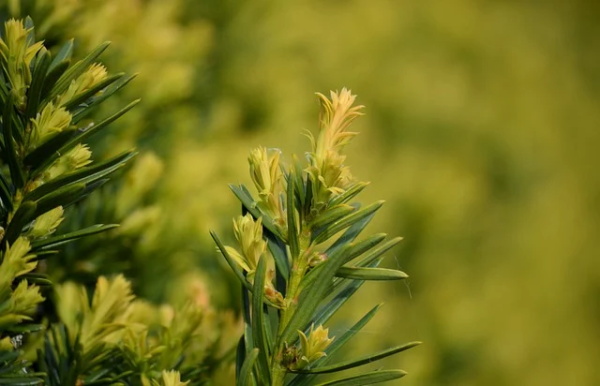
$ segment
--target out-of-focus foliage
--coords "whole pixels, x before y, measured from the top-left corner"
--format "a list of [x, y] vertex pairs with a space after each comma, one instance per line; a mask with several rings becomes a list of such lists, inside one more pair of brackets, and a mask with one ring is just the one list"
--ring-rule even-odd
[[[192, 100], [195, 71], [211, 43], [211, 26], [202, 19], [178, 26], [183, 11], [178, 2], [161, 2], [47, 1], [34, 1], [12, 1], [5, 5], [6, 14], [28, 14], [41, 22], [37, 32], [49, 45], [77, 36], [75, 50], [85, 50], [99, 41], [112, 40], [114, 49], [102, 58], [106, 64], [138, 73], [137, 79], [119, 95], [124, 99], [136, 95], [144, 97], [143, 106], [123, 117], [117, 129], [96, 144], [96, 148], [103, 148], [106, 155], [135, 145], [142, 150], [142, 155], [120, 184], [111, 186], [91, 198], [89, 203], [63, 225], [72, 228], [99, 221], [123, 223], [124, 227], [104, 236], [69, 249], [67, 254], [49, 268], [57, 278], [69, 277], [93, 286], [97, 275], [124, 272], [132, 279], [137, 294], [156, 301], [166, 301], [169, 291], [168, 284], [184, 276], [188, 279], [203, 277], [207, 280], [223, 268], [205, 258], [203, 272], [192, 269], [199, 250], [211, 251], [205, 214], [214, 204], [218, 185], [180, 175], [179, 159], [189, 167], [197, 163], [175, 143], [189, 143], [187, 136], [200, 128], [200, 116]], [[209, 289], [216, 302], [228, 304], [230, 280], [214, 280]], [[180, 178], [198, 182], [193, 198], [190, 189], [181, 185]], [[108, 109], [122, 101], [118, 97], [106, 103]], [[156, 156], [177, 155], [163, 160]], [[79, 258], [84, 250], [87, 259]]]
[[88, 384], [94, 382], [124, 385], [180, 385], [181, 378], [191, 385], [205, 384], [215, 369], [226, 370], [219, 363], [206, 361], [211, 358], [223, 358], [223, 349], [231, 345], [232, 336], [236, 336], [236, 328], [232, 318], [224, 318], [213, 310], [204, 299], [189, 291], [180, 299], [186, 299], [174, 307], [169, 305], [155, 306], [134, 296], [131, 291], [131, 285], [122, 275], [110, 279], [99, 277], [91, 301], [84, 286], [69, 281], [56, 287], [57, 314], [61, 324], [53, 324], [45, 346], [42, 369], [47, 373], [46, 385], [62, 385], [73, 384], [73, 376], [77, 376], [78, 383]]
[[101, 45], [79, 60], [72, 64], [72, 45], [68, 41], [54, 54], [48, 51], [41, 41], [36, 40], [34, 27], [30, 18], [23, 20], [10, 19], [4, 23], [0, 38], [0, 134], [0, 342], [0, 382], [4, 384], [38, 385], [46, 375], [43, 369], [40, 373], [31, 372], [32, 367], [39, 370], [40, 360], [31, 364], [22, 343], [32, 343], [35, 348], [36, 337], [46, 326], [41, 319], [51, 315], [40, 311], [51, 282], [40, 261], [58, 253], [57, 249], [60, 245], [113, 228], [115, 225], [94, 224], [90, 226], [55, 233], [63, 220], [64, 209], [75, 205], [109, 180], [109, 176], [124, 165], [134, 155], [131, 150], [105, 161], [91, 160], [91, 151], [87, 144], [90, 137], [101, 132], [111, 122], [134, 106], [136, 102], [131, 103], [104, 119], [89, 119], [95, 108], [119, 89], [127, 79], [123, 74], [109, 76], [105, 68], [94, 62], [107, 46]]
[[[349, 162], [355, 166], [355, 173], [373, 181], [365, 199], [385, 197], [393, 211], [372, 226], [405, 236], [404, 248], [398, 253], [399, 267], [411, 272], [410, 301], [405, 286], [372, 286], [370, 290], [398, 293], [398, 302], [381, 310], [386, 313], [369, 332], [373, 346], [383, 346], [399, 324], [397, 339], [418, 338], [426, 343], [399, 366], [418, 370], [402, 381], [406, 385], [494, 385], [599, 384], [600, 378], [595, 363], [600, 354], [599, 267], [595, 237], [600, 222], [598, 204], [600, 181], [596, 172], [600, 92], [598, 4], [587, 1], [558, 1], [537, 2], [446, 0], [406, 1], [378, 0], [345, 2], [312, 0], [293, 4], [269, 0], [245, 1], [38, 1], [62, 6], [52, 12], [38, 11], [51, 25], [64, 27], [60, 35], [83, 37], [89, 46], [105, 39], [113, 40], [118, 49], [107, 61], [138, 66], [130, 70], [161, 85], [139, 81], [127, 92], [147, 98], [126, 124], [149, 137], [147, 141], [164, 158], [165, 170], [156, 199], [172, 226], [162, 232], [178, 239], [181, 247], [169, 262], [193, 261], [194, 251], [209, 251], [208, 228], [226, 224], [234, 201], [226, 194], [225, 183], [246, 178], [240, 167], [249, 149], [259, 144], [270, 147], [296, 143], [298, 131], [314, 126], [310, 118], [318, 107], [307, 97], [317, 90], [351, 87], [369, 108], [357, 128], [361, 133], [361, 145], [349, 148]], [[114, 139], [106, 148], [128, 147], [132, 138]], [[298, 151], [301, 145], [287, 145], [285, 150]], [[155, 69], [170, 69], [166, 77]]]
[[[100, 211], [97, 202], [85, 199], [105, 183], [135, 155], [131, 150], [104, 160], [102, 156], [91, 160], [90, 139], [106, 131], [106, 127], [136, 105], [138, 101], [129, 103], [110, 115], [99, 119], [95, 110], [132, 79], [122, 74], [111, 75], [96, 61], [109, 44], [103, 43], [80, 59], [73, 55], [73, 42], [68, 40], [50, 52], [36, 37], [32, 19], [5, 21], [0, 41], [0, 384], [72, 386], [84, 384], [139, 385], [200, 385], [215, 379], [227, 380], [231, 354], [238, 328], [234, 314], [216, 310], [211, 304], [205, 282], [191, 272], [187, 281], [180, 277], [170, 283], [171, 294], [164, 294], [162, 298], [170, 302], [157, 306], [145, 300], [135, 300], [129, 281], [120, 275], [110, 279], [100, 276], [89, 301], [90, 280], [80, 280], [77, 265], [91, 265], [94, 257], [79, 243], [65, 256], [63, 244], [115, 228], [116, 224], [103, 225], [97, 221], [109, 217], [126, 219], [125, 226], [117, 236], [110, 236], [94, 243], [96, 255], [113, 257], [111, 245], [121, 234], [143, 239], [145, 220], [138, 220], [137, 212], [153, 209], [144, 205], [142, 198], [153, 182], [143, 168], [161, 166], [151, 155], [145, 155], [122, 183], [125, 187], [109, 198], [110, 204]], [[115, 261], [108, 258], [101, 267], [114, 274], [116, 267], [104, 268]], [[91, 269], [90, 277], [101, 271]], [[72, 283], [74, 279], [89, 285]]]

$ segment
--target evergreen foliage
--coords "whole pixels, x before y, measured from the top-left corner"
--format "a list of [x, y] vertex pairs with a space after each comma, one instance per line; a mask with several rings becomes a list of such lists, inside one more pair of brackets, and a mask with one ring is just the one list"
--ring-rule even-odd
[[[362, 106], [354, 106], [355, 96], [346, 89], [331, 93], [331, 100], [320, 93], [322, 111], [318, 137], [308, 134], [312, 147], [304, 163], [295, 158], [291, 165], [284, 164], [277, 149], [256, 148], [249, 156], [250, 173], [257, 192], [258, 199], [243, 185], [230, 187], [243, 206], [243, 214], [233, 220], [237, 247], [226, 246], [213, 234], [220, 251], [241, 282], [245, 329], [237, 350], [237, 385], [311, 385], [318, 374], [333, 373], [367, 364], [416, 346], [420, 342], [413, 342], [362, 357], [332, 364], [332, 355], [346, 344], [377, 312], [379, 305], [370, 311], [341, 337], [330, 337], [323, 326], [366, 280], [402, 280], [408, 277], [404, 272], [379, 267], [383, 254], [399, 242], [401, 238], [386, 240], [386, 234], [373, 234], [357, 242], [358, 237], [383, 204], [379, 202], [364, 206], [354, 200], [367, 184], [355, 180], [346, 164], [342, 149], [358, 133], [346, 131], [352, 121], [361, 114]], [[399, 378], [406, 374], [401, 370], [368, 372], [339, 379], [327, 384], [346, 385], [372, 384]]]
[[[236, 278], [222, 275], [229, 268], [215, 254], [207, 228], [215, 229], [228, 245], [230, 219], [238, 209], [233, 195], [223, 193], [226, 182], [252, 184], [243, 165], [250, 145], [282, 146], [286, 153], [303, 154], [297, 131], [313, 126], [315, 102], [310, 93], [349, 84], [369, 110], [354, 126], [364, 134], [346, 149], [354, 173], [373, 181], [361, 194], [363, 203], [385, 198], [387, 202], [370, 224], [371, 229], [406, 238], [383, 264], [409, 272], [410, 282], [367, 283], [328, 326], [331, 335], [350, 327], [351, 316], [375, 297], [386, 302], [353, 347], [368, 352], [415, 338], [428, 342], [413, 353], [384, 359], [383, 367], [411, 369], [399, 385], [475, 385], [600, 384], [594, 361], [600, 354], [598, 298], [600, 278], [595, 235], [599, 224], [597, 163], [600, 45], [597, 2], [403, 1], [344, 2], [313, 0], [291, 3], [272, 0], [239, 1], [7, 0], [0, 3], [0, 18], [33, 16], [37, 38], [52, 50], [74, 36], [74, 53], [79, 58], [106, 39], [114, 42], [101, 58], [107, 68], [139, 74], [136, 80], [99, 106], [107, 114], [141, 95], [144, 101], [114, 123], [99, 141], [90, 142], [96, 161], [131, 147], [134, 141], [140, 154], [129, 163], [139, 163], [150, 144], [165, 166], [153, 189], [124, 217], [99, 215], [111, 197], [128, 197], [133, 169], [88, 197], [84, 205], [72, 206], [58, 232], [100, 223], [118, 223], [122, 226], [68, 245], [43, 264], [53, 281], [74, 280], [94, 289], [96, 276], [124, 272], [139, 297], [156, 302], [169, 302], [193, 280], [204, 286], [213, 305], [236, 305], [240, 291], [227, 292]], [[129, 214], [142, 221], [128, 222]]]
[[[45, 260], [62, 256], [64, 244], [116, 228], [116, 224], [98, 224], [65, 230], [60, 225], [66, 217], [85, 210], [85, 202], [90, 194], [102, 186], [135, 155], [135, 151], [127, 151], [102, 161], [93, 161], [91, 148], [86, 144], [93, 135], [101, 135], [109, 125], [138, 103], [133, 101], [105, 118], [95, 119], [94, 110], [133, 78], [122, 74], [110, 75], [97, 60], [109, 43], [103, 43], [81, 60], [72, 60], [73, 42], [69, 41], [52, 53], [36, 40], [32, 21], [11, 19], [5, 23], [0, 43], [1, 63], [0, 83], [1, 125], [0, 151], [2, 164], [0, 171], [0, 383], [19, 385], [79, 385], [83, 384], [168, 385], [202, 384], [221, 363], [219, 326], [224, 323], [197, 293], [183, 296], [180, 304], [156, 306], [135, 297], [130, 282], [120, 275], [111, 278], [99, 277], [92, 295], [83, 285], [68, 281], [53, 285]], [[67, 273], [60, 280], [71, 279]]]

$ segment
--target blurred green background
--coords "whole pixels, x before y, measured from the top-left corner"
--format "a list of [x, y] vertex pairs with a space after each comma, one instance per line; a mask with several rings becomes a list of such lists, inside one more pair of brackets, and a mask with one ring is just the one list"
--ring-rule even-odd
[[149, 271], [138, 278], [138, 292], [159, 301], [177, 278], [187, 274], [193, 265], [217, 304], [227, 308], [231, 285], [208, 237], [209, 228], [230, 235], [230, 219], [240, 210], [226, 183], [248, 182], [246, 159], [248, 152], [257, 145], [282, 148], [286, 154], [302, 154], [309, 145], [300, 132], [317, 128], [318, 105], [314, 92], [349, 87], [368, 108], [353, 128], [362, 133], [348, 149], [348, 161], [357, 177], [373, 182], [362, 199], [388, 201], [370, 230], [405, 236], [404, 244], [388, 258], [388, 264], [410, 273], [409, 284], [369, 285], [332, 330], [339, 331], [361, 316], [377, 298], [387, 303], [380, 315], [360, 336], [359, 352], [409, 340], [422, 340], [424, 344], [387, 362], [410, 372], [398, 385], [600, 385], [600, 269], [598, 239], [600, 220], [599, 128], [600, 118], [600, 2], [587, 1], [403, 1], [397, 0], [280, 2], [276, 1], [156, 0], [8, 1], [12, 15], [31, 14], [48, 45], [75, 36], [82, 52], [105, 40], [114, 41], [104, 60], [111, 70], [141, 74], [123, 94], [123, 100], [141, 96], [144, 103], [121, 120], [104, 146], [111, 151], [136, 146], [161, 158], [164, 168], [150, 201], [162, 211], [148, 236], [137, 241], [132, 272]]

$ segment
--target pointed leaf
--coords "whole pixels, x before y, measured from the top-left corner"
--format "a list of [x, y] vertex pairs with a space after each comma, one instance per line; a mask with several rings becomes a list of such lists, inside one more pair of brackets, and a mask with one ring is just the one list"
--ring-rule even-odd
[[[251, 312], [250, 291], [243, 287], [241, 287], [242, 312], [244, 327], [243, 340], [244, 338], [244, 346], [247, 351], [243, 353], [244, 359], [249, 352], [254, 346], [254, 339], [252, 327], [251, 322]], [[238, 356], [238, 360], [240, 359]]]
[[24, 173], [17, 158], [17, 154], [14, 141], [14, 124], [13, 120], [14, 110], [14, 103], [12, 94], [11, 93], [4, 108], [2, 120], [2, 127], [5, 150], [4, 155], [9, 167], [12, 183], [18, 188], [23, 187], [24, 181]]
[[223, 256], [241, 283], [247, 290], [252, 291], [252, 287], [248, 282], [242, 271], [236, 263], [235, 261], [227, 252], [224, 245], [218, 237], [213, 231], [210, 231], [211, 236], [217, 245], [219, 251]]
[[239, 386], [249, 386], [253, 385], [252, 369], [257, 358], [259, 354], [259, 349], [255, 348], [250, 351], [250, 352], [246, 358], [241, 368], [238, 379], [237, 384]]
[[382, 245], [374, 249], [369, 251], [354, 264], [360, 267], [364, 267], [368, 265], [377, 259], [382, 255], [398, 244], [402, 239], [400, 236], [395, 238], [388, 241]]
[[[47, 276], [42, 274], [32, 273], [30, 272], [20, 277], [21, 279], [26, 280], [30, 283], [35, 284], [42, 286], [50, 286], [54, 284], [49, 280]], [[38, 257], [37, 254], [36, 257]]]
[[12, 196], [9, 185], [2, 172], [0, 170], [0, 200], [2, 200], [2, 206], [7, 209], [8, 212], [12, 211], [13, 207], [12, 200]]
[[33, 118], [38, 110], [39, 104], [44, 83], [47, 72], [50, 65], [51, 59], [50, 53], [43, 47], [39, 54], [38, 54], [32, 76], [32, 81], [27, 92], [27, 105], [25, 114], [26, 118]]
[[340, 220], [356, 210], [356, 208], [352, 206], [344, 204], [340, 204], [329, 208], [320, 214], [311, 224], [313, 229], [317, 229], [325, 227], [335, 222]]
[[368, 364], [409, 349], [421, 344], [421, 342], [411, 342], [406, 344], [387, 349], [382, 351], [355, 359], [341, 362], [332, 365], [300, 370], [297, 372], [315, 374], [320, 374], [336, 372]]
[[376, 212], [383, 205], [383, 201], [378, 201], [364, 208], [354, 212], [340, 220], [337, 221], [325, 228], [317, 230], [312, 236], [314, 242], [318, 244], [332, 237], [340, 231], [353, 225], [361, 220], [367, 218]]
[[383, 370], [379, 371], [375, 371], [366, 373], [359, 375], [319, 384], [316, 386], [359, 386], [370, 385], [374, 384], [388, 381], [401, 378], [406, 375], [406, 372], [399, 370]]
[[37, 170], [42, 163], [48, 158], [57, 159], [60, 155], [59, 150], [72, 138], [77, 135], [77, 130], [66, 130], [56, 134], [45, 142], [34, 149], [25, 157], [23, 163], [28, 166], [33, 170]]
[[10, 362], [18, 358], [20, 354], [19, 351], [12, 351], [14, 350], [8, 351], [0, 350], [0, 362]]
[[119, 118], [130, 110], [137, 105], [140, 101], [140, 99], [136, 99], [124, 107], [120, 110], [97, 124], [93, 124], [88, 127], [84, 129], [78, 129], [82, 133], [75, 138], [74, 138], [66, 145], [60, 150], [64, 153], [67, 149], [68, 150], [74, 146], [78, 143], [84, 142], [91, 136], [97, 133], [102, 129], [110, 124]]
[[97, 224], [89, 227], [72, 232], [64, 234], [57, 236], [47, 238], [34, 241], [31, 245], [33, 251], [49, 249], [69, 242], [74, 240], [99, 233], [104, 232], [108, 230], [113, 229], [119, 226], [118, 224], [111, 224], [105, 225], [101, 224]]
[[9, 327], [5, 330], [15, 333], [20, 333], [35, 332], [40, 331], [44, 329], [44, 325], [40, 324], [20, 324], [20, 325]]
[[259, 350], [259, 354], [257, 363], [258, 367], [257, 377], [260, 383], [265, 385], [270, 384], [270, 373], [268, 356], [270, 351], [268, 347], [265, 328], [265, 323], [263, 310], [264, 298], [264, 289], [266, 277], [266, 259], [264, 255], [260, 259], [255, 273], [253, 289], [252, 306], [252, 322], [251, 320], [254, 347]]
[[70, 39], [62, 45], [58, 52], [54, 57], [50, 66], [50, 71], [51, 71], [62, 62], [66, 61], [70, 61], [72, 56], [73, 46], [73, 39]]
[[241, 369], [247, 357], [246, 353], [245, 340], [243, 335], [239, 339], [235, 349], [236, 351], [236, 362], [235, 371], [236, 379], [239, 380], [240, 378]]
[[51, 256], [55, 255], [59, 253], [59, 252], [60, 251], [48, 249], [50, 250], [37, 251], [34, 259], [37, 260], [41, 260], [46, 259]]
[[90, 385], [95, 384], [94, 382], [98, 380], [102, 377], [103, 377], [110, 372], [110, 368], [106, 368], [95, 372], [90, 376], [86, 377], [85, 383], [86, 385]]
[[58, 189], [36, 201], [37, 206], [34, 216], [34, 218], [50, 210], [59, 206], [67, 207], [85, 196], [86, 192], [86, 185], [83, 183], [77, 183], [75, 184], [71, 184], [62, 188]]
[[35, 218], [35, 213], [37, 209], [37, 203], [30, 201], [24, 201], [19, 207], [15, 213], [7, 228], [4, 239], [7, 243], [12, 244], [20, 235], [24, 227]]
[[55, 63], [51, 64], [47, 74], [44, 81], [41, 92], [42, 100], [42, 104], [44, 104], [51, 100], [49, 94], [50, 92], [57, 82], [69, 67], [70, 63], [70, 60], [65, 60]]
[[3, 71], [1, 69], [0, 72], [0, 100], [1, 104], [3, 104], [7, 103], [9, 94], [10, 93], [7, 87], [8, 84]]
[[402, 280], [408, 278], [407, 274], [401, 271], [392, 269], [380, 268], [344, 267], [339, 268], [336, 273], [336, 277], [351, 279], [379, 281], [384, 280]]
[[290, 249], [291, 257], [292, 261], [298, 258], [300, 250], [299, 249], [298, 233], [296, 217], [296, 209], [294, 191], [294, 174], [290, 173], [288, 176], [287, 189], [287, 223], [288, 227], [287, 236], [287, 243]]
[[276, 282], [277, 290], [285, 296], [285, 286], [289, 276], [289, 263], [285, 245], [281, 240], [274, 235], [267, 229], [265, 229], [264, 234], [268, 241], [268, 247], [274, 259], [277, 271]]
[[24, 26], [27, 31], [28, 29], [28, 33], [26, 39], [28, 45], [31, 45], [35, 43], [35, 32], [34, 25], [33, 21], [30, 16], [26, 16], [24, 22]]
[[348, 262], [354, 259], [371, 250], [376, 246], [380, 244], [388, 236], [384, 233], [379, 233], [370, 236], [364, 240], [362, 240], [359, 242], [353, 242], [349, 244], [349, 247], [345, 258], [345, 262]]
[[[110, 180], [107, 178], [103, 178], [105, 179], [100, 179], [100, 180], [87, 183], [81, 197], [78, 200], [84, 198], [92, 192], [102, 186], [107, 182]], [[78, 201], [76, 199], [73, 203], [77, 202]]]
[[296, 196], [298, 200], [298, 205], [297, 209], [299, 213], [301, 222], [305, 214], [305, 210], [307, 207], [307, 188], [305, 185], [305, 181], [302, 176], [303, 176], [303, 166], [296, 157], [295, 154], [293, 158], [294, 166], [294, 174], [295, 178], [293, 180], [294, 188]]
[[312, 205], [313, 193], [312, 179], [307, 177], [305, 180], [306, 182], [306, 193], [303, 210], [306, 216], [310, 213]]
[[327, 356], [320, 359], [324, 363], [330, 361], [332, 357], [332, 355], [340, 349], [366, 325], [375, 315], [378, 311], [382, 304], [379, 304], [374, 307], [368, 312], [356, 323], [350, 328], [341, 336], [336, 338], [332, 343], [325, 351]]
[[360, 193], [370, 183], [366, 182], [358, 182], [348, 189], [343, 193], [335, 197], [330, 200], [329, 206], [334, 206], [346, 203]]
[[24, 386], [39, 385], [43, 384], [43, 379], [35, 377], [19, 376], [5, 376], [7, 375], [0, 377], [0, 385]]

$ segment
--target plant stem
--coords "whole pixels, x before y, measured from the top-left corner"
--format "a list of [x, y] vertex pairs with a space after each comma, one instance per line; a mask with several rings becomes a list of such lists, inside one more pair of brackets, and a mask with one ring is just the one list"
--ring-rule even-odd
[[271, 371], [271, 386], [283, 386], [284, 379], [287, 372], [286, 368], [279, 363], [280, 362], [277, 362], [273, 364]]
[[301, 281], [307, 269], [307, 263], [302, 252], [293, 259], [293, 263], [289, 282], [287, 286], [285, 302], [286, 306], [282, 311], [277, 333], [276, 349], [272, 358], [271, 369], [271, 378], [273, 386], [282, 386], [284, 379], [288, 369], [282, 364], [284, 343], [281, 338], [284, 331], [297, 309]]

